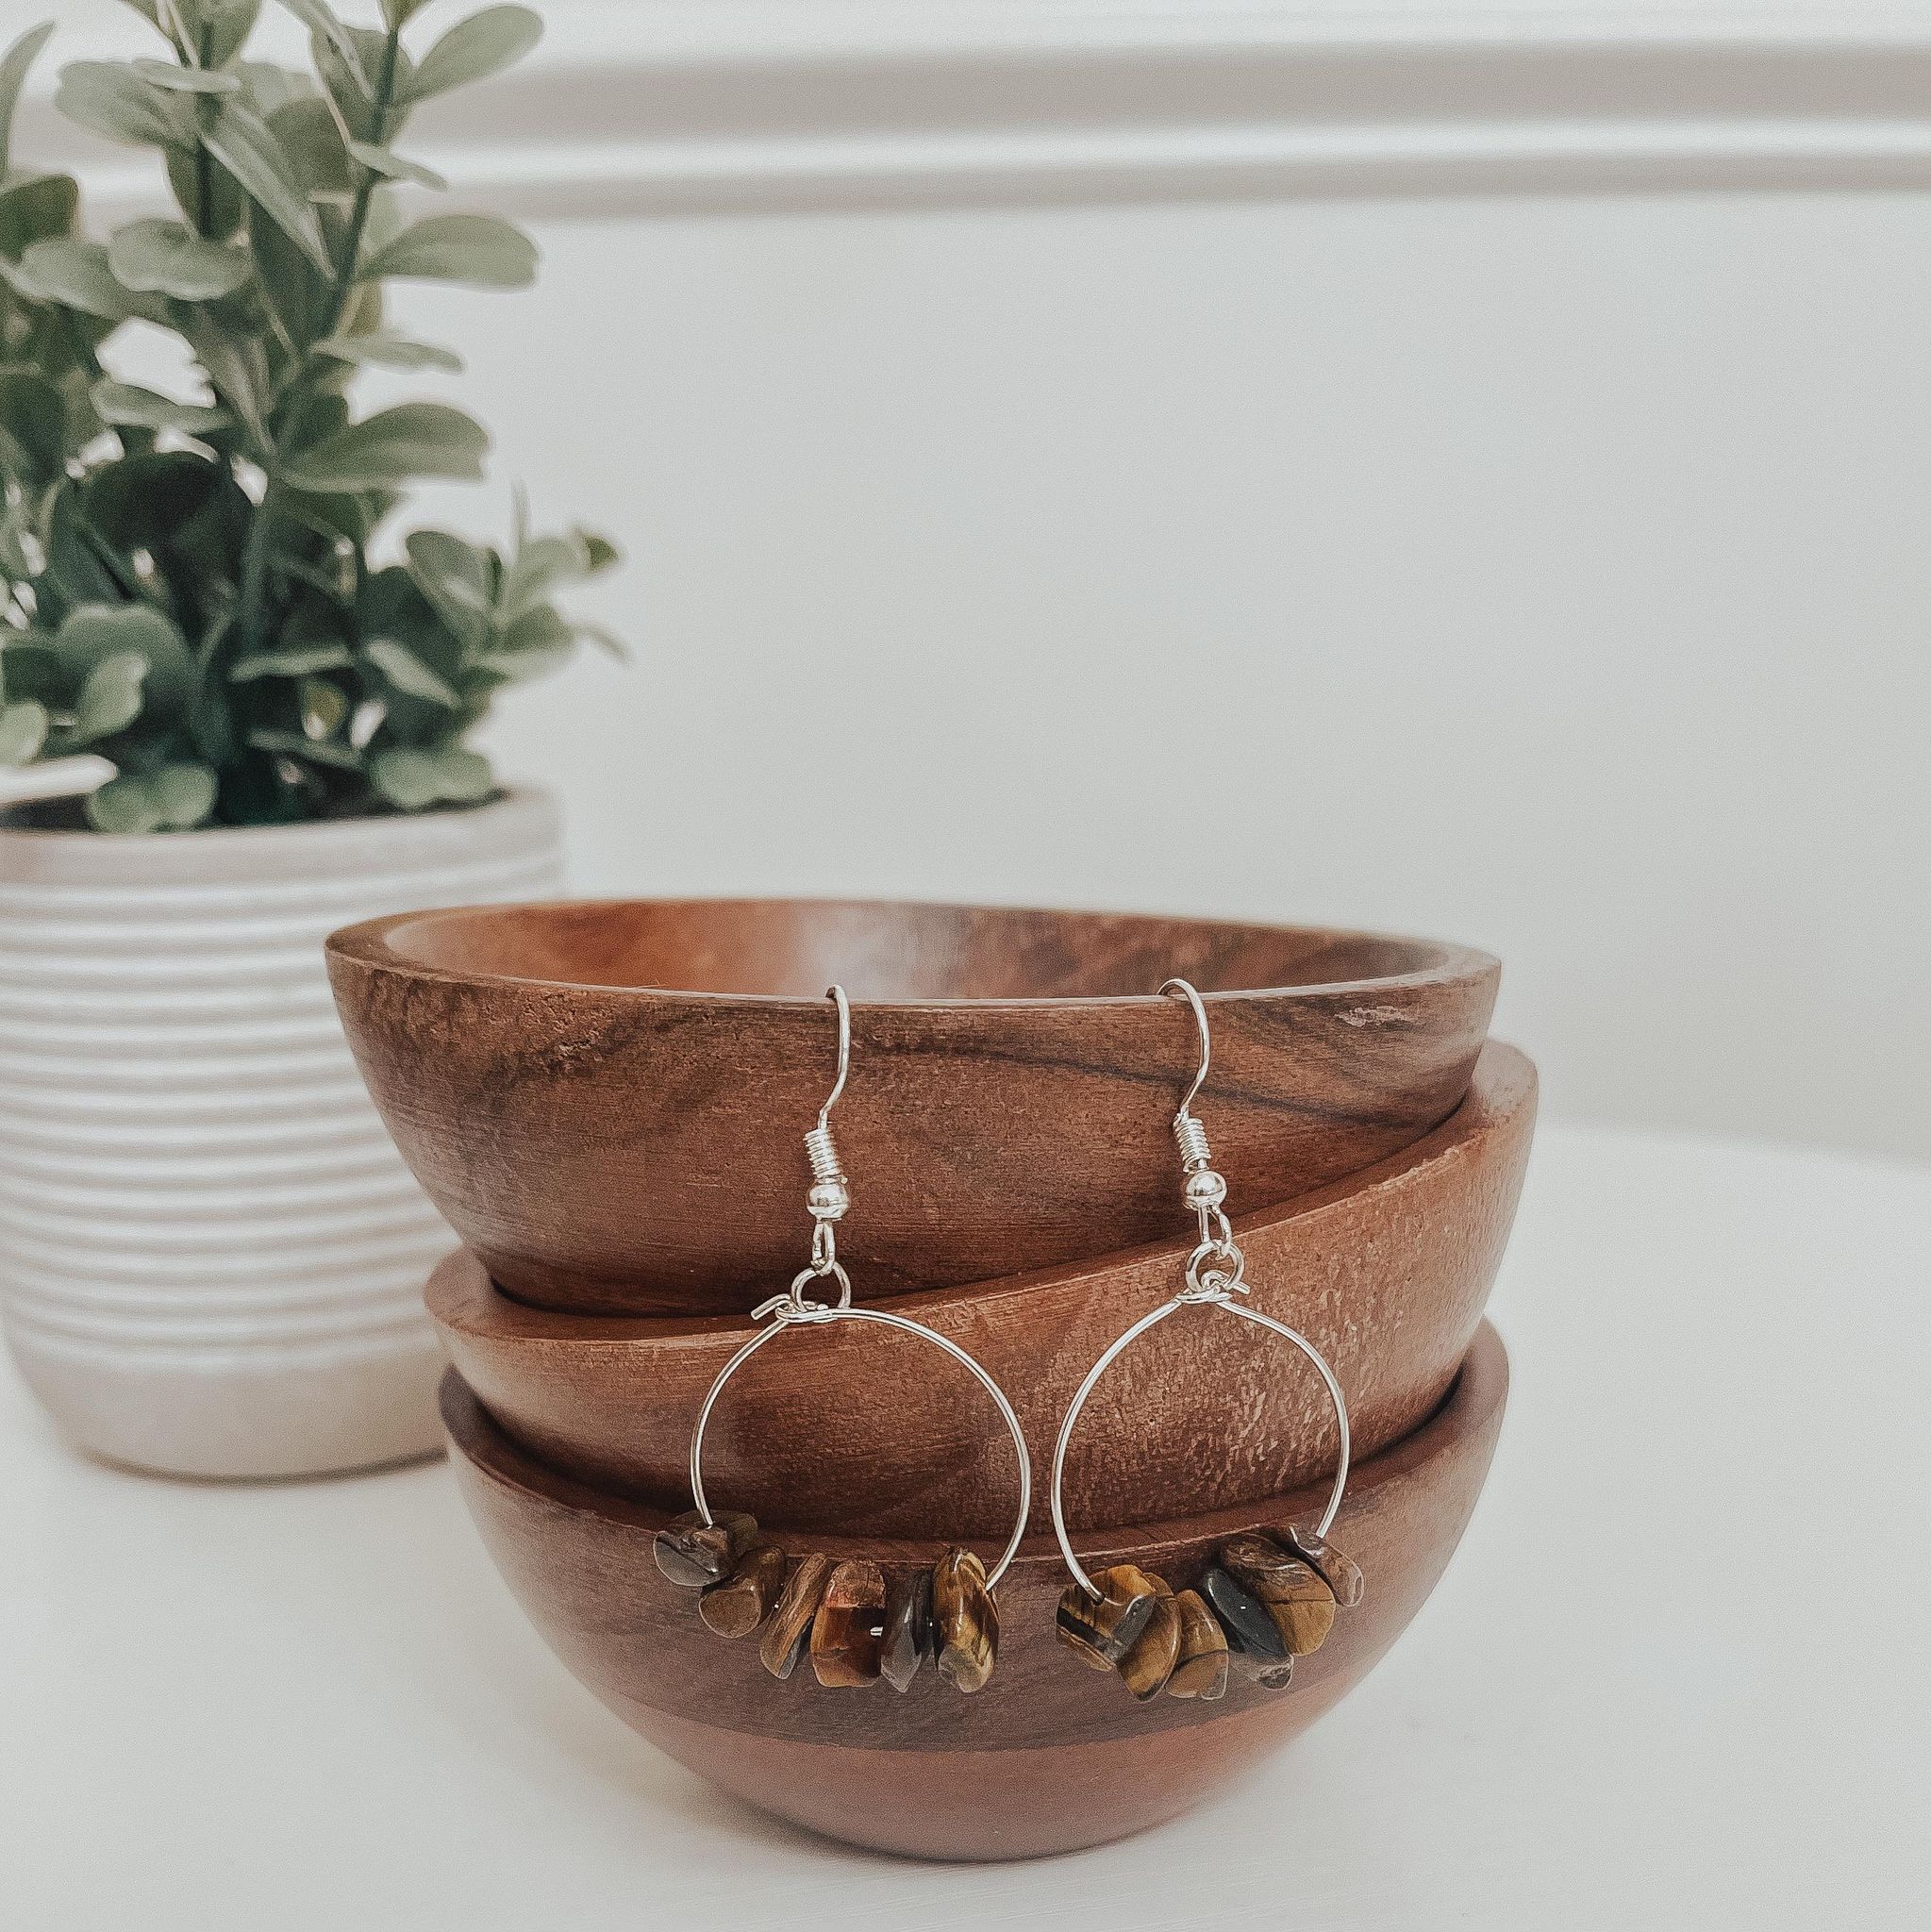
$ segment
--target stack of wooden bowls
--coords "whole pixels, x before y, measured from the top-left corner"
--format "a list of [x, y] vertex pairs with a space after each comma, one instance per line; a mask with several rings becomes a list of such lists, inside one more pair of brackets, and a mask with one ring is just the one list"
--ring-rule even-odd
[[[1019, 1857], [1100, 1841], [1171, 1817], [1312, 1720], [1363, 1675], [1411, 1618], [1448, 1561], [1483, 1483], [1506, 1397], [1507, 1359], [1481, 1315], [1513, 1216], [1534, 1120], [1535, 1074], [1522, 1054], [1486, 1040], [1498, 964], [1460, 947], [1344, 932], [1091, 914], [823, 902], [614, 902], [424, 912], [351, 927], [330, 941], [330, 970], [355, 1053], [392, 1135], [464, 1243], [427, 1291], [452, 1358], [443, 1413], [471, 1507], [512, 1589], [565, 1661], [610, 1707], [680, 1761], [753, 1802], [842, 1839], [926, 1857]], [[905, 1693], [768, 1675], [755, 1641], [718, 1638], [652, 1560], [654, 1532], [689, 1507], [688, 1443], [703, 1392], [808, 1248], [804, 1146], [835, 1069], [834, 979], [853, 999], [851, 1076], [834, 1120], [855, 1203], [838, 1236], [857, 1300], [910, 1316], [967, 1348], [1009, 1395], [1033, 1455], [1031, 1530], [998, 1594], [1002, 1644], [991, 1683], [968, 1698], [925, 1671]], [[1197, 1110], [1210, 1131], [1257, 1308], [1295, 1325], [1324, 1353], [1349, 1397], [1357, 1465], [1332, 1540], [1366, 1573], [1366, 1599], [1276, 1691], [1241, 1677], [1220, 1701], [1137, 1700], [1053, 1639], [1064, 1573], [1046, 1508], [1057, 1424], [1090, 1362], [1124, 1327], [1174, 1292], [1194, 1240], [1169, 1124], [1197, 1064], [1192, 1018], [1156, 987], [1180, 974], [1205, 993], [1215, 1056]], [[785, 1547], [908, 1567], [958, 1541], [993, 1556], [1013, 1525], [1013, 1446], [985, 1395], [943, 1351], [873, 1324], [798, 1327], [734, 1377], [706, 1438], [706, 1485], [715, 1507], [750, 1512]], [[1323, 1388], [1298, 1353], [1210, 1309], [1188, 1310], [1121, 1357], [1091, 1396], [1066, 1468], [1066, 1515], [1087, 1569], [1131, 1560], [1184, 1589], [1229, 1537], [1318, 1516], [1337, 1445]]]

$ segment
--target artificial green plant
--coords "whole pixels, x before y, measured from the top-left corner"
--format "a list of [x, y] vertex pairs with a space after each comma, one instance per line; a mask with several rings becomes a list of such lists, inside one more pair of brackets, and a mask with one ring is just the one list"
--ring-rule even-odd
[[[94, 134], [156, 152], [179, 215], [132, 220], [104, 243], [82, 236], [75, 179], [19, 168], [10, 153], [13, 107], [50, 26], [28, 32], [0, 62], [0, 765], [98, 751], [120, 774], [84, 802], [85, 823], [114, 833], [331, 818], [479, 801], [495, 787], [487, 760], [464, 744], [499, 688], [554, 663], [594, 629], [559, 610], [553, 593], [611, 563], [611, 546], [583, 532], [531, 538], [522, 522], [508, 551], [425, 527], [386, 543], [380, 527], [411, 479], [480, 476], [487, 433], [465, 413], [440, 402], [409, 402], [357, 418], [347, 393], [358, 369], [456, 370], [456, 357], [385, 325], [384, 285], [408, 278], [510, 290], [532, 280], [536, 250], [508, 222], [474, 212], [405, 216], [397, 189], [444, 185], [398, 147], [420, 103], [505, 69], [539, 38], [539, 19], [521, 6], [489, 6], [431, 41], [410, 25], [424, 0], [383, 0], [380, 28], [345, 25], [320, 0], [283, 0], [309, 30], [313, 75], [246, 58], [261, 0], [128, 0], [160, 36], [155, 58], [68, 65], [55, 105]], [[174, 339], [189, 378], [165, 392], [117, 376], [118, 347], [145, 326]]]

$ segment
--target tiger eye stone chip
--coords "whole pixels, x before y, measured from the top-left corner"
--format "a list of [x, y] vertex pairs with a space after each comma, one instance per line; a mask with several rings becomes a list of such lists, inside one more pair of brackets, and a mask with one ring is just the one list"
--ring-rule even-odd
[[790, 1678], [803, 1656], [809, 1640], [817, 1608], [831, 1575], [831, 1559], [818, 1551], [803, 1556], [783, 1587], [761, 1638], [759, 1654], [764, 1669], [778, 1679]]
[[1225, 1696], [1229, 1674], [1229, 1652], [1226, 1635], [1203, 1598], [1193, 1590], [1184, 1590], [1174, 1599], [1179, 1626], [1176, 1660], [1166, 1685], [1167, 1694], [1176, 1698], [1214, 1702]]
[[1351, 1558], [1310, 1529], [1290, 1525], [1282, 1534], [1292, 1549], [1322, 1575], [1329, 1586], [1340, 1607], [1350, 1609], [1359, 1607], [1365, 1596], [1365, 1580], [1361, 1570]]
[[990, 1679], [995, 1664], [999, 1631], [997, 1609], [987, 1585], [985, 1568], [977, 1555], [955, 1547], [947, 1551], [932, 1571], [932, 1617], [938, 1669], [942, 1677], [964, 1694], [978, 1691]]
[[719, 1512], [708, 1524], [695, 1509], [680, 1516], [655, 1534], [652, 1550], [659, 1571], [673, 1583], [688, 1589], [703, 1589], [729, 1577], [739, 1557], [757, 1531], [755, 1518], [741, 1512]]
[[932, 1613], [932, 1572], [924, 1570], [896, 1574], [888, 1584], [880, 1652], [880, 1674], [896, 1691], [905, 1692], [926, 1659], [934, 1654]]
[[1135, 1565], [1120, 1563], [1093, 1574], [1091, 1581], [1101, 1594], [1095, 1599], [1075, 1582], [1068, 1587], [1060, 1598], [1056, 1620], [1058, 1638], [1093, 1669], [1116, 1669], [1152, 1622], [1159, 1597], [1159, 1585]]
[[879, 1564], [867, 1560], [841, 1560], [832, 1571], [815, 1612], [808, 1644], [813, 1670], [820, 1684], [828, 1688], [856, 1688], [874, 1682], [880, 1674], [880, 1653], [886, 1597], [885, 1578]]
[[1142, 1632], [1117, 1666], [1120, 1676], [1138, 1702], [1146, 1702], [1157, 1696], [1168, 1683], [1177, 1661], [1181, 1630], [1180, 1614], [1174, 1592], [1161, 1577], [1152, 1576], [1157, 1594], [1151, 1617]]
[[1312, 1566], [1264, 1537], [1249, 1535], [1229, 1540], [1218, 1552], [1220, 1567], [1248, 1593], [1262, 1603], [1280, 1632], [1289, 1655], [1305, 1656], [1318, 1649], [1330, 1631], [1337, 1611], [1334, 1591]]
[[700, 1599], [699, 1613], [706, 1625], [723, 1637], [734, 1639], [750, 1634], [761, 1624], [774, 1607], [784, 1584], [787, 1561], [784, 1552], [774, 1543], [761, 1539], [754, 1541], [741, 1555], [728, 1578], [707, 1589]]

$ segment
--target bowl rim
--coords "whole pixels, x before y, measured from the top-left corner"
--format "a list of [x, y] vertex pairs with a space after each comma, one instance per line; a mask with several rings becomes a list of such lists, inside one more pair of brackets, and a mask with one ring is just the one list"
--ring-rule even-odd
[[[1237, 1239], [1271, 1244], [1334, 1213], [1353, 1211], [1370, 1194], [1394, 1205], [1447, 1169], [1473, 1158], [1471, 1148], [1520, 1130], [1524, 1142], [1518, 1165], [1526, 1167], [1540, 1099], [1540, 1070], [1525, 1050], [1492, 1036], [1484, 1041], [1462, 1100], [1441, 1123], [1407, 1145], [1313, 1189], [1231, 1216]], [[723, 1336], [744, 1335], [748, 1310], [682, 1310], [642, 1314], [558, 1308], [521, 1299], [493, 1281], [484, 1262], [466, 1245], [454, 1246], [438, 1259], [423, 1286], [423, 1305], [440, 1330], [500, 1348], [580, 1349], [589, 1354], [715, 1348]], [[1103, 1280], [1159, 1266], [1183, 1267], [1196, 1237], [1190, 1229], [1098, 1255], [1074, 1257], [962, 1284], [923, 1287], [878, 1296], [870, 1303], [924, 1321], [946, 1318], [969, 1305], [977, 1309], [1035, 1305], [1040, 1295], [1090, 1294]]]
[[[464, 917], [572, 911], [590, 908], [711, 908], [778, 906], [854, 912], [885, 912], [907, 908], [957, 914], [1182, 924], [1252, 934], [1317, 934], [1327, 941], [1391, 944], [1410, 948], [1419, 956], [1416, 966], [1403, 973], [1344, 980], [1203, 991], [1206, 1002], [1224, 1004], [1257, 999], [1348, 998], [1371, 991], [1407, 991], [1499, 981], [1501, 961], [1484, 950], [1453, 942], [1365, 929], [1136, 910], [982, 903], [920, 898], [702, 894], [656, 897], [590, 896], [420, 908], [390, 913], [338, 928], [324, 942], [328, 958], [419, 981], [470, 987], [559, 991], [617, 1000], [654, 1000], [756, 1012], [819, 1013], [824, 996], [705, 991], [639, 984], [611, 984], [522, 974], [460, 970], [409, 958], [398, 949], [398, 937], [414, 924]], [[1169, 999], [1151, 990], [1143, 993], [853, 1000], [853, 1008], [914, 1014], [1166, 1008]]]

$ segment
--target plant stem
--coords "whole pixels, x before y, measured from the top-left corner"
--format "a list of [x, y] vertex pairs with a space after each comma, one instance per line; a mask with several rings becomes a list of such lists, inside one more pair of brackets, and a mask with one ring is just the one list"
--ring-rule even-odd
[[[269, 449], [264, 493], [251, 525], [242, 559], [239, 630], [250, 649], [259, 649], [265, 641], [268, 543], [280, 487], [274, 449]], [[326, 340], [337, 332], [354, 298], [359, 258], [374, 195], [381, 176], [365, 166], [356, 192], [324, 324], [313, 340]], [[373, 129], [375, 144], [381, 145], [387, 137], [400, 47], [400, 28], [392, 25], [386, 33], [375, 100]], [[315, 360], [312, 344], [305, 347], [294, 375], [275, 413], [283, 422], [299, 419], [313, 375]]]
[[[212, 158], [204, 142], [197, 140], [195, 151], [196, 231], [205, 237], [212, 236], [213, 211]], [[197, 128], [205, 130], [212, 120], [213, 105], [208, 96], [197, 94], [194, 98]], [[211, 31], [204, 25], [199, 41], [199, 64], [206, 67], [211, 49]]]
[[[354, 296], [359, 256], [374, 195], [381, 178], [375, 170], [364, 166], [353, 204], [325, 327], [321, 332], [322, 340], [336, 334]], [[373, 137], [376, 147], [386, 143], [400, 42], [399, 29], [391, 26], [386, 34], [374, 103]]]

